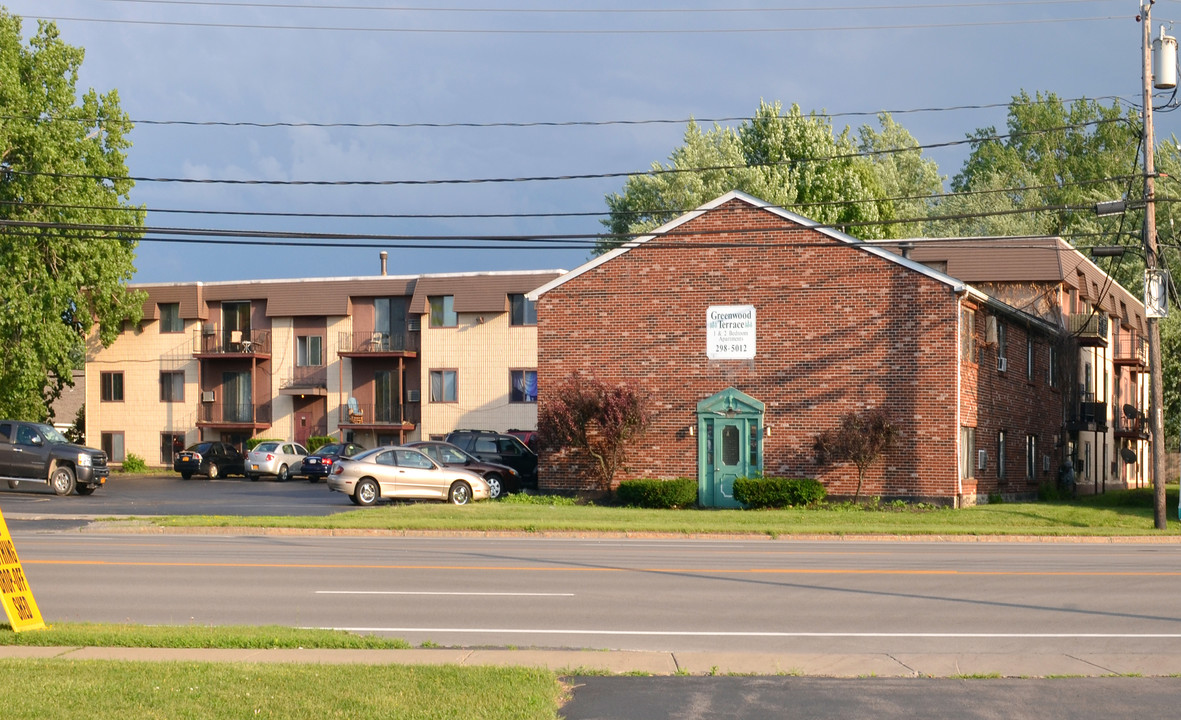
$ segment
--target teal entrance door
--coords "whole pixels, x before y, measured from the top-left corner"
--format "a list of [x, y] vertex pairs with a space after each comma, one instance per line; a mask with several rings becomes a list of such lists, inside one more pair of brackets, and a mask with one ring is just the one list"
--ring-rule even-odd
[[743, 505], [734, 498], [733, 486], [736, 479], [760, 474], [762, 470], [763, 426], [764, 404], [734, 388], [730, 388], [699, 403], [697, 415], [698, 451], [698, 503], [706, 507], [739, 508]]

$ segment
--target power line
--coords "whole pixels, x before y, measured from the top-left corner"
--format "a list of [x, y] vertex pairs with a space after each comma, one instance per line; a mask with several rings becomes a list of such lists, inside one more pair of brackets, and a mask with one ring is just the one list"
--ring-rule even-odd
[[522, 8], [433, 7], [428, 6], [326, 5], [288, 3], [236, 2], [225, 0], [100, 0], [104, 2], [169, 6], [237, 7], [273, 9], [301, 9], [358, 11], [505, 14], [604, 15], [669, 14], [743, 14], [855, 11], [955, 9], [977, 7], [1021, 6], [1025, 7], [1110, 2], [1110, 0], [999, 0], [995, 2], [833, 6], [746, 8]]
[[[711, 118], [671, 118], [553, 121], [428, 122], [321, 122], [299, 121], [196, 121], [192, 120], [131, 118], [123, 122], [134, 125], [212, 127], [352, 129], [437, 129], [470, 128], [477, 129], [500, 128], [641, 126], [646, 125], [718, 124], [736, 122], [751, 122], [759, 118], [748, 116], [731, 116]], [[997, 103], [901, 109], [888, 109], [831, 113], [811, 113], [801, 117], [833, 120], [848, 117], [876, 117], [882, 114], [895, 115], [993, 109], [1011, 107], [1014, 103], [1010, 101]], [[1070, 104], [1080, 101], [1115, 101], [1135, 107], [1128, 99], [1118, 96], [1099, 96], [1094, 98], [1054, 99], [1059, 103]], [[85, 117], [49, 118], [52, 120], [90, 125], [112, 121], [108, 119]], [[17, 116], [0, 114], [0, 120], [29, 121], [43, 122], [46, 118], [38, 116]], [[1045, 104], [1048, 100], [1028, 103], [1032, 105]], [[792, 119], [789, 115], [781, 119]]]
[[779, 167], [912, 152], [933, 149], [977, 144], [1018, 137], [1039, 135], [1110, 123], [1127, 122], [1124, 117], [1090, 121], [1074, 125], [1054, 127], [1029, 132], [970, 137], [959, 140], [864, 152], [858, 152], [815, 158], [798, 158], [779, 162], [687, 168], [662, 168], [637, 171], [506, 177], [421, 179], [381, 180], [300, 180], [232, 179], [125, 176], [106, 176], [75, 173], [55, 173], [19, 170], [10, 166], [2, 169], [11, 175], [114, 181], [123, 181], [186, 184], [216, 184], [242, 186], [418, 186], [500, 184], [622, 178], [634, 176], [659, 176], [761, 167]]
[[582, 28], [572, 29], [430, 28], [354, 26], [285, 25], [211, 22], [120, 19], [30, 15], [33, 19], [57, 22], [78, 22], [143, 26], [265, 30], [438, 35], [516, 35], [593, 36], [620, 35], [624, 36], [653, 35], [791, 34], [943, 29], [978, 27], [1002, 27], [1126, 20], [1126, 16], [1106, 16], [1063, 18], [1043, 18], [965, 22], [857, 25], [841, 26], [674, 29], [604, 29]]

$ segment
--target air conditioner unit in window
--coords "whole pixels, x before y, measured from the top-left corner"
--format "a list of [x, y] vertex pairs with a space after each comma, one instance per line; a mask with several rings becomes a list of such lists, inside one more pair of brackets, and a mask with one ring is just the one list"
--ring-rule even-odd
[[212, 403], [215, 399], [215, 395], [214, 391], [203, 391], [201, 395], [201, 401], [205, 403]]
[[1007, 358], [1003, 357], [997, 357], [997, 370], [1000, 372], [1007, 372]]
[[976, 469], [981, 470], [985, 470], [987, 463], [987, 451], [982, 449], [977, 451], [977, 462]]
[[410, 331], [420, 331], [421, 323], [421, 319], [417, 317], [413, 317], [408, 319], [407, 328]]
[[406, 394], [406, 402], [413, 403], [420, 402], [420, 390], [407, 390], [405, 394]]
[[1051, 459], [1049, 455], [1043, 455], [1043, 461], [1042, 466], [1043, 472], [1050, 472], [1050, 467]]
[[215, 335], [217, 331], [216, 325], [209, 323], [205, 323], [203, 326], [203, 334], [208, 336], [211, 335]]

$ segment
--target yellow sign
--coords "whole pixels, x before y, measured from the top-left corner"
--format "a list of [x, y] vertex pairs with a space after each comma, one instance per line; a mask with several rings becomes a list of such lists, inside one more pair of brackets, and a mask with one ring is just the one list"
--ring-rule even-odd
[[46, 627], [24, 575], [14, 544], [1, 512], [0, 514], [0, 598], [13, 630], [19, 632], [26, 630], [42, 629]]

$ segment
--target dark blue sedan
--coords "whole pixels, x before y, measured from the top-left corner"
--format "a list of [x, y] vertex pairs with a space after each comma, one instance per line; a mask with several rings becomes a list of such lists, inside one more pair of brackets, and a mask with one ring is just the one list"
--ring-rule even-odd
[[310, 482], [315, 483], [327, 478], [331, 473], [335, 462], [341, 458], [348, 458], [366, 449], [362, 446], [351, 442], [333, 443], [322, 446], [313, 453], [304, 458], [302, 466], [302, 474], [306, 476]]

